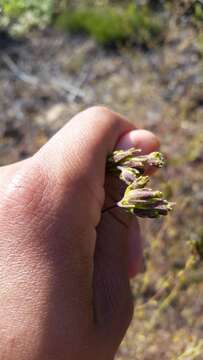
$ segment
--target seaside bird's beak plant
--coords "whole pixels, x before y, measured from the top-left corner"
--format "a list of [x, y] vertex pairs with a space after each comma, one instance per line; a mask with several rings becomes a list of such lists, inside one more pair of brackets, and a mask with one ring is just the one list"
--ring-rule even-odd
[[[116, 150], [108, 157], [107, 164], [107, 173], [117, 175], [126, 185], [126, 187], [123, 198], [113, 206], [111, 208], [119, 207], [132, 214], [142, 217], [157, 218], [161, 215], [166, 215], [172, 210], [174, 203], [168, 202], [164, 197], [162, 192], [158, 191], [154, 191], [146, 186], [150, 180], [149, 176], [144, 175], [150, 167], [155, 167], [160, 168], [164, 166], [165, 162], [163, 155], [159, 152], [153, 152], [147, 155], [141, 155], [141, 150], [139, 149], [131, 148], [127, 150]], [[110, 208], [104, 210], [105, 211], [109, 210]]]

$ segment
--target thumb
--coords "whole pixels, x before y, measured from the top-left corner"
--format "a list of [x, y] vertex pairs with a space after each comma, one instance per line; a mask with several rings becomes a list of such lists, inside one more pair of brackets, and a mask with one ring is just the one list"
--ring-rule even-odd
[[43, 163], [44, 167], [48, 169], [50, 176], [55, 176], [66, 183], [71, 178], [75, 180], [79, 178], [83, 177], [95, 186], [101, 185], [103, 188], [104, 181], [107, 155], [112, 152], [119, 138], [125, 133], [133, 129], [133, 126], [118, 114], [111, 111], [104, 107], [99, 106], [95, 106], [84, 111], [78, 114], [69, 121], [50, 141], [41, 148], [37, 155]]

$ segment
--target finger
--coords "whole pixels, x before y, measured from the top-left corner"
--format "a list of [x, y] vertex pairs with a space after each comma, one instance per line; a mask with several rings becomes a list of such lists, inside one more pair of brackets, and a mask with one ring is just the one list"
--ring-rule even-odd
[[105, 354], [102, 358], [113, 358], [112, 353], [114, 355], [128, 327], [132, 317], [133, 309], [133, 303], [130, 289], [128, 271], [128, 248], [126, 240], [128, 236], [128, 226], [118, 221], [116, 217], [111, 213], [104, 213], [97, 230], [97, 238], [94, 262], [94, 278], [93, 280], [95, 320], [97, 325], [98, 337], [101, 343], [101, 348], [107, 348], [111, 351], [109, 355]]
[[160, 147], [160, 142], [156, 135], [151, 132], [147, 130], [141, 129], [137, 129], [139, 130], [133, 130], [123, 136], [120, 140], [116, 147], [120, 149], [127, 149], [131, 147], [135, 147], [141, 149], [143, 154], [147, 154], [156, 150]]
[[[157, 151], [160, 147], [160, 143], [159, 139], [156, 135], [149, 131], [144, 129], [137, 129], [139, 130], [134, 130], [130, 132], [121, 138], [121, 140], [118, 144], [117, 147], [123, 149], [127, 149], [130, 147], [136, 147], [136, 148], [141, 150], [141, 154], [148, 154], [154, 151]], [[147, 169], [147, 173], [148, 175], [152, 175], [157, 169], [155, 167]]]
[[128, 270], [129, 278], [133, 278], [134, 277], [142, 270], [143, 260], [143, 241], [141, 232], [139, 224], [137, 218], [133, 218], [130, 225], [129, 229], [128, 238]]

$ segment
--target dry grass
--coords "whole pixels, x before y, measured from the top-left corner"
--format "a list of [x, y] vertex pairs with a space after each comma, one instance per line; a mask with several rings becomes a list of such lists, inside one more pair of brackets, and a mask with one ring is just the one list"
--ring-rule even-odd
[[[135, 312], [131, 327], [117, 355], [117, 360], [183, 360], [203, 360], [203, 268], [201, 259], [196, 254], [196, 250], [203, 242], [203, 228], [202, 224], [203, 206], [202, 179], [202, 117], [203, 113], [202, 100], [202, 52], [199, 45], [200, 36], [190, 20], [177, 23], [173, 17], [164, 43], [161, 48], [145, 52], [135, 49], [122, 48], [116, 52], [107, 52], [98, 47], [93, 41], [69, 37], [51, 32], [32, 34], [28, 42], [10, 47], [0, 55], [1, 68], [0, 73], [0, 131], [1, 165], [29, 156], [35, 151], [76, 112], [96, 103], [104, 104], [125, 115], [134, 123], [154, 131], [160, 136], [163, 150], [168, 156], [168, 167], [157, 175], [154, 181], [169, 197], [177, 202], [175, 210], [167, 219], [155, 221], [144, 220], [145, 238], [145, 272], [131, 282], [135, 301]], [[38, 85], [34, 86], [20, 80], [8, 69], [2, 57], [6, 53], [25, 73], [41, 79], [49, 84], [50, 78], [62, 80], [83, 92], [84, 98], [79, 92], [74, 95], [58, 85], [54, 87]], [[198, 30], [202, 26], [198, 22]]]

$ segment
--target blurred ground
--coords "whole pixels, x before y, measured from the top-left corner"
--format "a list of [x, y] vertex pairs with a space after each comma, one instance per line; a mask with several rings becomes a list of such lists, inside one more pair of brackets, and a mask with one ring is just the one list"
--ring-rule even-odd
[[203, 191], [202, 187], [203, 133], [202, 53], [198, 45], [198, 35], [195, 29], [187, 24], [178, 25], [174, 22], [170, 26], [166, 39], [160, 48], [145, 51], [134, 48], [109, 51], [102, 49], [91, 40], [79, 37], [73, 37], [51, 30], [40, 32], [33, 32], [25, 39], [19, 41], [7, 38], [5, 33], [0, 33], [0, 164], [4, 165], [30, 156], [78, 111], [95, 104], [103, 104], [121, 113], [137, 125], [151, 130], [160, 136], [163, 150], [169, 158], [168, 167], [155, 177], [154, 186], [161, 187], [169, 198], [177, 203], [175, 211], [165, 220], [144, 221], [146, 243], [145, 252], [146, 271], [133, 281], [132, 285], [135, 301], [135, 313], [132, 325], [117, 355], [117, 360], [151, 360], [155, 359], [168, 360], [182, 360], [203, 359], [203, 266], [199, 258], [192, 262], [191, 254], [195, 253], [193, 243], [203, 245]]

